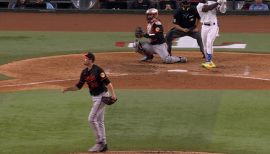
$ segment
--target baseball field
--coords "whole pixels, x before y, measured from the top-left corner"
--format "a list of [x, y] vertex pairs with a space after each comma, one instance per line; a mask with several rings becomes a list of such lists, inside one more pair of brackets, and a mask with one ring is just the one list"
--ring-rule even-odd
[[[217, 68], [210, 70], [203, 69], [200, 65], [203, 60], [198, 49], [173, 49], [173, 55], [185, 56], [190, 60], [185, 64], [165, 64], [157, 57], [150, 63], [145, 63], [138, 61], [141, 57], [125, 45], [120, 47], [117, 42], [129, 43], [134, 40], [133, 30], [137, 26], [145, 27], [145, 15], [107, 14], [21, 13], [1, 12], [0, 17], [0, 153], [25, 154], [37, 154], [41, 153], [52, 154], [87, 153], [88, 148], [95, 143], [92, 131], [88, 126], [87, 117], [92, 104], [86, 87], [80, 91], [63, 95], [60, 90], [64, 87], [73, 85], [78, 81], [80, 72], [84, 68], [82, 52], [93, 51], [96, 55], [96, 63], [104, 68], [114, 85], [118, 98], [118, 102], [111, 106], [107, 106], [105, 119], [109, 149], [108, 153], [180, 153], [205, 154], [209, 153], [248, 154], [270, 154], [270, 102], [269, 98], [270, 94], [270, 41], [270, 16], [220, 16], [220, 37], [215, 41], [215, 45], [239, 42], [248, 45], [243, 49], [215, 49], [214, 58]], [[172, 26], [171, 15], [160, 15], [167, 32]]]

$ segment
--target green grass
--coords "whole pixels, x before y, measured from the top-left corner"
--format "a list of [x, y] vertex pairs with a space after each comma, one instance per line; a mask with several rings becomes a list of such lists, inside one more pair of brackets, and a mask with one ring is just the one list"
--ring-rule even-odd
[[22, 59], [26, 59], [34, 57], [38, 57], [56, 55], [76, 53], [80, 53], [85, 52], [90, 50], [95, 52], [108, 51], [122, 51], [127, 50], [123, 48], [115, 47], [115, 41], [131, 41], [131, 37], [130, 33], [110, 32], [111, 33], [91, 32], [18, 32], [2, 31], [0, 34], [0, 39], [1, 43], [0, 50], [0, 65], [12, 61]]
[[[244, 49], [215, 49], [215, 52], [221, 52], [219, 51], [226, 52], [236, 52], [255, 53], [265, 53], [269, 54], [270, 52], [270, 45], [268, 41], [270, 37], [270, 34], [268, 33], [220, 33], [220, 36], [215, 39], [214, 45], [219, 45], [223, 43], [234, 42], [244, 43], [247, 44], [246, 48]], [[184, 50], [192, 51], [195, 49], [174, 49], [177, 50], [181, 51]]]
[[[119, 32], [52, 32], [29, 32], [18, 31], [14, 32], [8, 31], [0, 31], [0, 39], [1, 43], [0, 50], [0, 65], [11, 61], [36, 57], [56, 55], [76, 53], [81, 53], [90, 50], [95, 52], [116, 51], [130, 51], [133, 49], [125, 48], [120, 48], [115, 46], [115, 42], [120, 41], [125, 41], [130, 42], [134, 40], [133, 33]], [[252, 33], [241, 33], [237, 34], [231, 33], [222, 33], [220, 37], [218, 37], [215, 43], [219, 44], [223, 42], [242, 42], [248, 44], [246, 49], [240, 49], [228, 50], [220, 49], [216, 51], [225, 51], [248, 52], [252, 52], [269, 53], [270, 44], [268, 42], [270, 34]]]
[[[108, 142], [111, 150], [171, 150], [194, 151], [202, 151], [217, 152], [235, 154], [268, 154], [270, 151], [270, 125], [269, 121], [270, 113], [270, 103], [269, 99], [270, 91], [251, 90], [247, 91], [233, 90], [234, 91], [220, 90], [117, 90], [119, 101], [115, 105], [106, 107], [106, 122]], [[87, 119], [90, 106], [90, 100], [87, 90], [64, 94], [54, 90], [40, 90], [38, 91], [26, 91], [7, 93], [0, 93], [0, 153], [25, 154], [32, 154], [44, 153], [53, 154], [68, 153], [78, 151], [86, 151], [94, 142], [92, 130], [88, 128]]]
[[[235, 154], [270, 154], [270, 125], [269, 121], [270, 113], [269, 91], [258, 91], [252, 90], [248, 91], [202, 90], [118, 90], [119, 102], [115, 105], [107, 108], [106, 118], [107, 134], [111, 150], [172, 150], [217, 152]], [[80, 151], [86, 151], [94, 142], [92, 131], [88, 128], [87, 119], [90, 106], [87, 90], [62, 95], [59, 91], [41, 90], [37, 91], [26, 91], [7, 93], [0, 93], [0, 153], [36, 154], [41, 153], [56, 154]], [[116, 32], [108, 33], [82, 32], [8, 32], [0, 32], [0, 65], [16, 60], [45, 56], [78, 53], [88, 50], [96, 52], [115, 51], [131, 51], [131, 49], [115, 47], [115, 41], [130, 41], [134, 39], [132, 33], [120, 33]], [[237, 52], [248, 52], [269, 53], [270, 46], [268, 42], [270, 34], [242, 33], [238, 34], [222, 33], [215, 43], [219, 44], [223, 42], [242, 42], [248, 44], [247, 49], [233, 50]], [[0, 75], [0, 80], [8, 79], [5, 75]]]
[[247, 44], [247, 45], [246, 49], [219, 49], [216, 51], [227, 51], [242, 52], [261, 53], [270, 53], [270, 46], [269, 42], [270, 34], [268, 33], [221, 33], [220, 37], [217, 37], [215, 44], [220, 44], [224, 42], [238, 42]]

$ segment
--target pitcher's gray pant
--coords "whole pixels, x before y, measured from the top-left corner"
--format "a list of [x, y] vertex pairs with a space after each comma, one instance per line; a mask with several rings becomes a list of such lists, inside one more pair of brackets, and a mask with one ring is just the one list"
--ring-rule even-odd
[[202, 40], [201, 33], [199, 32], [186, 32], [188, 33], [179, 30], [175, 28], [172, 28], [166, 35], [166, 40], [168, 47], [168, 51], [171, 56], [172, 42], [175, 38], [185, 37], [183, 36], [189, 36], [197, 40], [197, 42], [200, 48], [201, 53], [204, 55], [205, 55], [205, 53]]
[[92, 126], [94, 134], [95, 134], [96, 138], [96, 143], [98, 143], [102, 142], [106, 144], [106, 137], [104, 121], [105, 105], [101, 100], [102, 96], [109, 96], [109, 94], [108, 92], [104, 92], [97, 96], [93, 96], [92, 98], [93, 104], [90, 114], [89, 112], [88, 121], [91, 126]]
[[165, 64], [166, 63], [176, 63], [180, 61], [180, 58], [175, 56], [170, 56], [167, 50], [167, 44], [165, 43], [161, 44], [153, 45], [148, 42], [142, 42], [142, 47], [144, 51], [147, 54], [145, 55], [149, 55], [158, 54]]

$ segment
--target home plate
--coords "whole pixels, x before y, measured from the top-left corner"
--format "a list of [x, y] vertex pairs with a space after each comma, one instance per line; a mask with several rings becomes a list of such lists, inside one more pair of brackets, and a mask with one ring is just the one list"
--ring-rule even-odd
[[168, 70], [168, 72], [178, 72], [183, 73], [188, 72], [188, 70], [176, 69], [172, 69], [174, 70]]

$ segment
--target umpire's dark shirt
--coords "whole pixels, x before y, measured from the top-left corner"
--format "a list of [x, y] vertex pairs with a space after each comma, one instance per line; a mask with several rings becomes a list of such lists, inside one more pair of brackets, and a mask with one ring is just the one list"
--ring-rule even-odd
[[103, 69], [98, 66], [94, 64], [90, 70], [87, 69], [89, 68], [85, 68], [81, 73], [80, 80], [76, 85], [80, 90], [83, 86], [85, 82], [88, 84], [89, 90], [91, 95], [96, 96], [104, 92], [108, 91], [106, 87], [110, 82], [110, 81], [106, 75]]
[[174, 15], [173, 23], [180, 26], [184, 28], [190, 28], [195, 26], [196, 20], [196, 19], [200, 19], [200, 17], [198, 13], [196, 8], [192, 6], [189, 8], [190, 9], [184, 10], [180, 7]]

